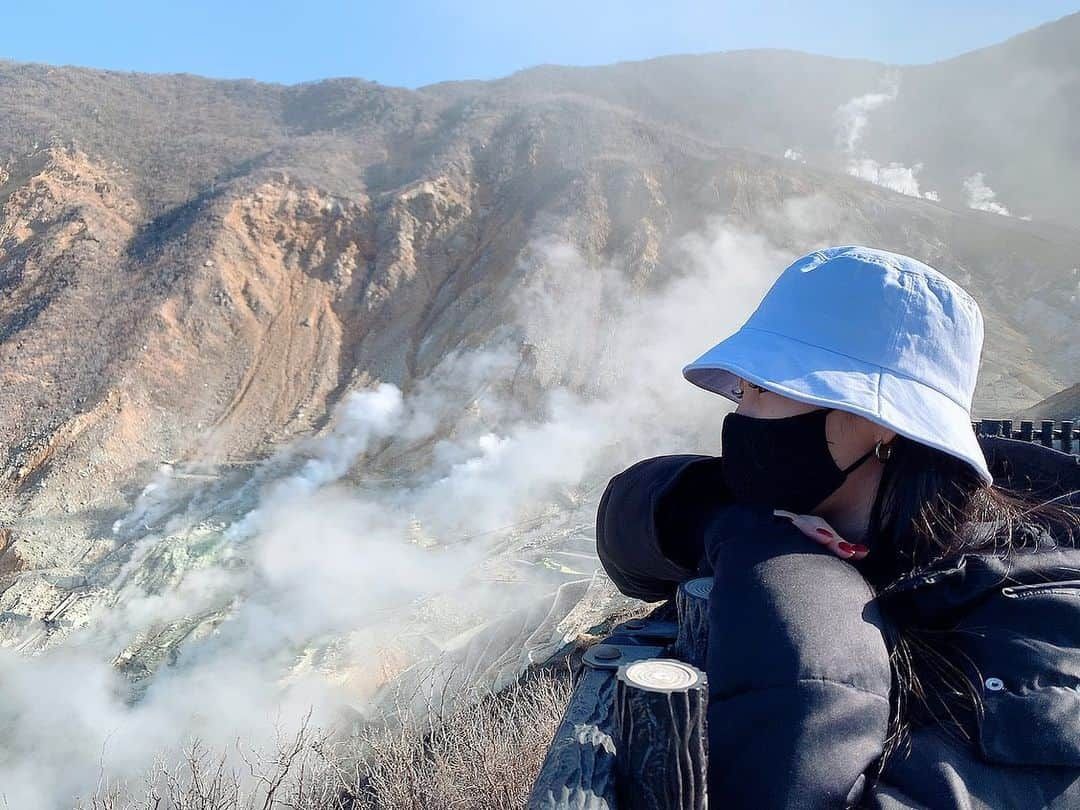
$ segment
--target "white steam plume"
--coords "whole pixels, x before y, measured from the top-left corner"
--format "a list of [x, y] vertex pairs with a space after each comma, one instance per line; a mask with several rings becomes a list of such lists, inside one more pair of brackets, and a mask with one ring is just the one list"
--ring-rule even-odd
[[891, 74], [884, 79], [885, 86], [882, 91], [869, 93], [852, 98], [837, 109], [835, 114], [838, 130], [838, 140], [845, 154], [852, 155], [857, 152], [869, 120], [869, 113], [895, 100], [899, 91], [899, 74]]
[[920, 162], [909, 168], [898, 163], [881, 164], [870, 158], [854, 158], [849, 161], [847, 169], [849, 174], [909, 196], [917, 197], [939, 202], [939, 195], [933, 191], [921, 192], [917, 176], [924, 166]]
[[984, 172], [977, 172], [966, 178], [963, 182], [967, 205], [973, 209], [985, 211], [1005, 216], [1011, 216], [1009, 210], [1003, 205], [996, 201], [996, 194], [985, 182]]
[[[101, 778], [138, 781], [157, 753], [174, 751], [196, 735], [212, 747], [240, 738], [257, 748], [314, 707], [314, 721], [329, 726], [344, 710], [368, 712], [386, 675], [430, 659], [481, 621], [551, 599], [552, 579], [529, 574], [510, 586], [479, 576], [509, 546], [517, 556], [525, 543], [591, 531], [600, 484], [635, 459], [665, 452], [717, 452], [720, 420], [731, 404], [682, 380], [680, 367], [739, 326], [793, 255], [819, 246], [816, 227], [836, 220], [812, 201], [792, 201], [766, 218], [769, 228], [799, 234], [799, 250], [778, 247], [764, 236], [715, 219], [705, 231], [680, 238], [670, 251], [679, 273], [654, 289], [637, 287], [620, 268], [590, 262], [574, 247], [554, 239], [537, 239], [526, 252], [508, 326], [483, 347], [452, 353], [406, 393], [385, 383], [342, 400], [329, 431], [269, 459], [238, 489], [233, 482], [192, 492], [165, 474], [115, 529], [133, 551], [126, 563], [91, 570], [90, 607], [67, 632], [29, 656], [0, 648], [0, 679], [6, 691], [0, 707], [0, 794], [11, 808], [69, 806], [74, 795], [88, 796]], [[534, 653], [511, 651], [488, 675], [517, 672]]]
[[894, 101], [898, 97], [900, 80], [898, 73], [886, 76], [884, 90], [855, 97], [837, 108], [834, 116], [837, 128], [837, 140], [847, 159], [847, 173], [851, 175], [909, 196], [938, 201], [940, 196], [934, 191], [922, 192], [917, 177], [924, 167], [921, 162], [909, 167], [897, 162], [882, 163], [862, 153], [861, 145], [869, 120], [870, 113]]

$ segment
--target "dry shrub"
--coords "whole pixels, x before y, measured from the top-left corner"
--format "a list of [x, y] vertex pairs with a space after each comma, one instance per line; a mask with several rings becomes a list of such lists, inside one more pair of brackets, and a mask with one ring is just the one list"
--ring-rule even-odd
[[537, 668], [503, 691], [471, 700], [460, 700], [440, 717], [434, 709], [420, 729], [402, 724], [367, 725], [344, 737], [311, 728], [308, 715], [293, 735], [279, 735], [271, 753], [246, 751], [239, 740], [233, 751], [212, 752], [195, 740], [175, 763], [158, 760], [140, 788], [102, 781], [93, 797], [76, 805], [81, 810], [269, 810], [286, 807], [295, 810], [424, 810], [448, 808], [483, 810], [524, 807], [533, 783], [573, 689], [572, 668]]
[[354, 796], [353, 807], [362, 810], [449, 808], [483, 809], [523, 807], [572, 691], [573, 680], [567, 672], [541, 668], [499, 694], [462, 704], [420, 737], [401, 727], [394, 729], [383, 728], [368, 738], [370, 753], [366, 761], [366, 773]]

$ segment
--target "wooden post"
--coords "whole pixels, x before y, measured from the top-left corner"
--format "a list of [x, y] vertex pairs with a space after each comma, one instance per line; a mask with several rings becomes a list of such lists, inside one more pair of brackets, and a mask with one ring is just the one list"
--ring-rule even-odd
[[1054, 421], [1050, 420], [1041, 420], [1040, 443], [1044, 446], [1053, 448]]
[[616, 790], [614, 707], [617, 671], [620, 666], [662, 655], [665, 647], [676, 635], [673, 600], [667, 600], [641, 620], [629, 620], [621, 625], [600, 644], [593, 645], [583, 655], [584, 668], [549, 747], [526, 806], [528, 810], [584, 810], [588, 808], [619, 808]]
[[572, 697], [547, 752], [526, 806], [528, 810], [576, 810], [589, 807], [617, 807], [613, 710], [615, 679], [611, 671], [586, 666], [583, 670]]
[[1073, 422], [1069, 420], [1063, 420], [1061, 430], [1061, 445], [1060, 449], [1064, 452], [1069, 453], [1073, 453], [1073, 440], [1072, 436], [1073, 426]]
[[1030, 420], [1022, 420], [1020, 424], [1020, 437], [1022, 440], [1030, 442], [1033, 438], [1033, 422]]
[[712, 577], [701, 577], [682, 582], [676, 593], [676, 603], [678, 619], [678, 634], [672, 652], [675, 657], [699, 668], [705, 668], [708, 633], [708, 603], [713, 581]]
[[707, 757], [706, 716], [708, 701], [707, 680], [704, 672], [684, 662], [671, 659], [650, 659], [620, 666], [616, 678], [615, 712], [617, 789], [620, 810], [704, 810], [707, 806]]

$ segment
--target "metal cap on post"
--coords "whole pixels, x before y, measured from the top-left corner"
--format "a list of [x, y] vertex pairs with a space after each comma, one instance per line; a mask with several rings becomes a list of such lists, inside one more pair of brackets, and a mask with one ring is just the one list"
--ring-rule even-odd
[[678, 619], [678, 634], [672, 652], [674, 656], [696, 667], [705, 668], [708, 633], [708, 602], [713, 582], [712, 577], [702, 577], [685, 581], [680, 584], [675, 596]]
[[627, 810], [704, 810], [707, 806], [707, 753], [706, 716], [708, 701], [707, 679], [704, 672], [684, 662], [672, 659], [650, 659], [623, 665], [617, 672], [615, 701], [616, 767], [620, 808]]

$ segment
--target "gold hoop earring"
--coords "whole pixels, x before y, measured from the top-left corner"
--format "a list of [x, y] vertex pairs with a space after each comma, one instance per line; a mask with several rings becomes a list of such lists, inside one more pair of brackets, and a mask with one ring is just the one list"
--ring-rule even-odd
[[[874, 454], [878, 459], [880, 461], [884, 463], [891, 459], [893, 451], [893, 447], [884, 443], [880, 438], [876, 443], [874, 449]], [[886, 452], [883, 456], [881, 452], [883, 447]]]

